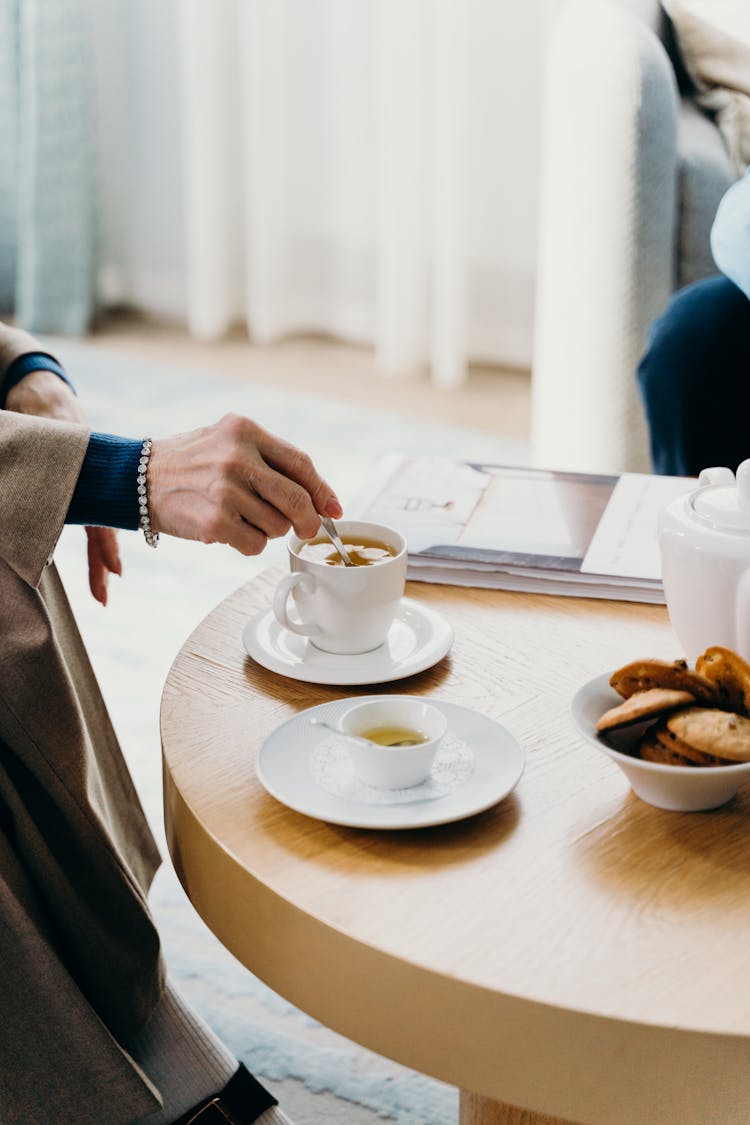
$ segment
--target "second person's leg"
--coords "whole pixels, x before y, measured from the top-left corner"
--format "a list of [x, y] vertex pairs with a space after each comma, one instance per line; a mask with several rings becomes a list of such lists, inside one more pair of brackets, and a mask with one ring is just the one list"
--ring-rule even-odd
[[750, 303], [741, 290], [722, 275], [697, 282], [674, 295], [665, 312], [652, 326], [648, 347], [638, 369], [638, 378], [650, 432], [653, 471], [658, 474], [697, 475], [701, 469], [714, 465], [726, 465], [735, 470], [739, 462], [750, 456]]

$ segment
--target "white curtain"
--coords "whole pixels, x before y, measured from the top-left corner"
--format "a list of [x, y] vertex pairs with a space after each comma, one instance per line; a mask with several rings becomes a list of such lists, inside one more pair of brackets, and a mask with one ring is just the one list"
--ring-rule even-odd
[[313, 330], [373, 344], [382, 370], [399, 373], [428, 363], [435, 383], [447, 387], [462, 382], [466, 363], [465, 136], [466, 7], [455, 0], [317, 0], [309, 5], [288, 0], [183, 0], [179, 5], [188, 276], [188, 316], [192, 333], [203, 340], [219, 336], [242, 314], [255, 341], [268, 342], [293, 332]]
[[98, 291], [101, 304], [121, 303], [187, 321], [196, 339], [215, 339], [239, 321], [256, 342], [270, 342], [295, 332], [317, 332], [373, 347], [384, 376], [428, 369], [439, 386], [460, 385], [468, 360], [526, 367], [531, 359], [543, 46], [552, 0], [312, 0], [92, 0], [97, 20], [99, 137], [102, 232]]

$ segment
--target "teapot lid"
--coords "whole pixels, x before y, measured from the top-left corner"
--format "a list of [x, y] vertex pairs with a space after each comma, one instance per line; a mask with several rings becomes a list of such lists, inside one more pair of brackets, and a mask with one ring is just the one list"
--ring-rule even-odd
[[750, 459], [742, 462], [738, 468], [736, 478], [730, 469], [723, 467], [716, 467], [702, 470], [699, 477], [699, 488], [692, 494], [691, 503], [692, 509], [699, 518], [717, 531], [734, 531], [750, 533]]

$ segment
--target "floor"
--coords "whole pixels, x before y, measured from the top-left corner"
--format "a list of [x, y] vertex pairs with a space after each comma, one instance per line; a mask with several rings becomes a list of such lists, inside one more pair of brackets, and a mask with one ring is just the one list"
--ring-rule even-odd
[[91, 339], [93, 344], [102, 344], [126, 356], [204, 370], [215, 369], [218, 374], [272, 386], [278, 390], [297, 390], [319, 395], [324, 399], [344, 400], [358, 406], [397, 411], [411, 417], [494, 432], [510, 438], [528, 440], [530, 425], [530, 372], [485, 365], [471, 365], [465, 385], [456, 391], [433, 388], [425, 371], [397, 377], [379, 371], [370, 350], [317, 337], [292, 338], [272, 347], [252, 346], [244, 330], [237, 328], [219, 342], [204, 343], [191, 340], [183, 328], [122, 312], [103, 319]]

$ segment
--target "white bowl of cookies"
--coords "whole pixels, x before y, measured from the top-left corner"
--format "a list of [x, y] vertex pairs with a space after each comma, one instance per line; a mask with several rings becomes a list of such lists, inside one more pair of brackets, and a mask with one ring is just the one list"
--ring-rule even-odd
[[714, 646], [698, 657], [693, 669], [682, 659], [671, 662], [654, 659], [636, 660], [611, 673], [605, 673], [583, 686], [572, 700], [572, 715], [580, 732], [622, 769], [635, 793], [649, 804], [672, 811], [701, 811], [720, 807], [732, 798], [741, 784], [750, 780], [750, 665], [730, 649]]

